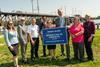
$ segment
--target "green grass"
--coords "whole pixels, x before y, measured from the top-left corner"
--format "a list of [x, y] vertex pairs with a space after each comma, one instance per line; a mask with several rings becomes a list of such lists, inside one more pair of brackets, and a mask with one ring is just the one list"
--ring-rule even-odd
[[[27, 57], [29, 64], [23, 64], [21, 63], [21, 59], [20, 46], [19, 49], [19, 63], [20, 67], [34, 67], [32, 66], [36, 67], [40, 67], [38, 66], [42, 67], [46, 66], [44, 67], [59, 67], [63, 66], [68, 67], [100, 67], [100, 40], [99, 42], [100, 38], [100, 30], [97, 30], [96, 33], [93, 43], [93, 48], [94, 56], [95, 60], [94, 61], [82, 62], [80, 63], [79, 61], [71, 60], [71, 62], [66, 61], [64, 60], [65, 56], [60, 56], [60, 47], [61, 46], [57, 45], [56, 52], [57, 60], [52, 61], [50, 60], [50, 56], [45, 57], [41, 57], [43, 52], [42, 51], [42, 44], [40, 41], [39, 52], [39, 59], [35, 59], [34, 63], [30, 61], [30, 44], [28, 44], [27, 53]], [[0, 46], [0, 67], [13, 67], [12, 58], [12, 56], [8, 49], [6, 45], [2, 46]], [[71, 51], [71, 58], [73, 58], [73, 50], [71, 42], [70, 41]], [[4, 45], [4, 38], [0, 38], [0, 43], [3, 43]], [[48, 51], [47, 52], [48, 54]], [[86, 58], [86, 55], [85, 56]]]

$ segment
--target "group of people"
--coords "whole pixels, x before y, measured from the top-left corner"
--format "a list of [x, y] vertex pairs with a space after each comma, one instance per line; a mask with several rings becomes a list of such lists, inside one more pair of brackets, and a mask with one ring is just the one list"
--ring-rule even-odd
[[31, 56], [30, 57], [32, 61], [36, 58], [34, 57], [38, 58], [39, 57], [38, 54], [39, 40], [39, 27], [36, 23], [36, 19], [34, 17], [31, 19], [32, 21], [30, 25], [26, 26], [25, 23], [25, 18], [23, 17], [22, 16], [21, 21], [17, 27], [15, 27], [13, 22], [11, 20], [7, 22], [7, 26], [8, 27], [4, 28], [4, 35], [7, 46], [8, 44], [8, 49], [9, 49], [13, 56], [14, 65], [15, 67], [19, 67], [18, 64], [18, 49], [19, 51], [18, 47], [19, 45], [18, 46], [19, 42], [21, 46], [22, 62], [25, 63], [27, 62], [26, 53], [27, 45], [29, 41], [31, 45]]
[[[66, 46], [66, 60], [70, 60], [70, 48], [69, 41], [71, 36], [72, 40], [72, 41], [74, 53], [74, 59], [82, 61], [84, 61], [84, 45], [85, 47], [88, 61], [89, 60], [94, 60], [93, 56], [92, 45], [93, 40], [95, 32], [95, 27], [94, 23], [91, 19], [91, 17], [87, 15], [86, 18], [86, 20], [83, 24], [80, 20], [80, 17], [79, 16], [75, 16], [72, 20], [72, 22], [68, 22], [69, 20], [64, 16], [63, 15], [63, 11], [59, 9], [58, 10], [58, 14], [59, 16], [55, 18], [54, 22], [52, 19], [47, 19], [46, 17], [42, 17], [40, 22], [37, 22], [36, 18], [32, 17], [31, 22], [31, 24], [27, 26], [25, 24], [25, 19], [26, 18], [22, 17], [20, 22], [18, 26], [17, 25], [17, 30], [16, 27], [15, 28], [14, 24], [11, 20], [7, 22], [7, 25], [5, 29], [4, 27], [4, 35], [7, 46], [8, 44], [8, 49], [9, 49], [13, 56], [14, 65], [15, 67], [19, 67], [18, 62], [18, 45], [20, 42], [21, 50], [22, 58], [22, 62], [25, 63], [27, 62], [26, 53], [27, 45], [29, 41], [31, 45], [31, 55], [30, 57], [33, 62], [35, 58], [39, 58], [38, 52], [39, 46], [39, 37], [41, 37], [41, 41], [43, 39], [42, 34], [42, 29], [50, 28], [65, 27], [68, 29], [66, 30], [68, 35], [67, 40], [68, 38], [68, 44], [64, 45], [65, 44], [60, 44], [61, 48], [61, 56], [65, 56], [64, 50], [64, 46]], [[56, 48], [56, 44], [54, 45], [47, 45], [47, 47], [49, 51], [48, 53], [51, 57], [51, 59], [56, 59], [55, 52], [56, 54], [55, 50]], [[46, 45], [43, 45], [43, 55], [45, 58], [47, 54], [46, 53]]]

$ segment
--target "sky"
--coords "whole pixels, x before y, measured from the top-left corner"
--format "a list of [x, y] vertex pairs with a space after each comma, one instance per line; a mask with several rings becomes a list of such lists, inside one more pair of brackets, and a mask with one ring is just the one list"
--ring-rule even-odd
[[[39, 3], [40, 13], [51, 14], [57, 14], [57, 9], [62, 8], [64, 12], [65, 15], [71, 16], [75, 14], [79, 14], [83, 16], [85, 16], [85, 14], [87, 14], [94, 17], [96, 16], [100, 16], [100, 0], [38, 0], [40, 2]], [[16, 11], [31, 12], [32, 12], [32, 7], [31, 0], [0, 0], [0, 7], [1, 11], [7, 12]], [[37, 13], [37, 3], [36, 5], [37, 1], [37, 0], [32, 0], [34, 1], [33, 2], [34, 13]]]

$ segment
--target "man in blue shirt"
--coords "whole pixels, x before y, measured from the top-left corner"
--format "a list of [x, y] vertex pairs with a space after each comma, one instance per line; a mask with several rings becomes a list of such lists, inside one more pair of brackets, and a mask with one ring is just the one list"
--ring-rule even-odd
[[[67, 21], [67, 18], [63, 16], [63, 11], [59, 9], [58, 10], [58, 16], [55, 20], [56, 27], [67, 27], [65, 26], [69, 24], [65, 21]], [[68, 44], [66, 44], [66, 50], [67, 58], [65, 58], [69, 60], [70, 58], [70, 53], [69, 40], [69, 35], [68, 36]], [[61, 56], [62, 56], [66, 55], [64, 53], [64, 44], [61, 44]], [[68, 32], [68, 28], [67, 30], [67, 34], [69, 34]]]

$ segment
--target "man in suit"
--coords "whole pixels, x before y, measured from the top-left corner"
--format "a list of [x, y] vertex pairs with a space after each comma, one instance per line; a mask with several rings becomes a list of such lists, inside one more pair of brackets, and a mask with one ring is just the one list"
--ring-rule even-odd
[[95, 25], [93, 21], [92, 21], [90, 16], [87, 15], [85, 16], [86, 22], [84, 22], [83, 26], [84, 24], [84, 32], [85, 30], [84, 35], [84, 42], [86, 51], [87, 57], [88, 60], [92, 60], [93, 61], [94, 60], [92, 47], [92, 43], [94, 38], [95, 32]]
[[26, 55], [27, 41], [28, 43], [27, 36], [27, 31], [26, 33], [27, 29], [27, 28], [25, 24], [25, 19], [26, 18], [22, 17], [19, 25], [18, 24], [18, 28], [19, 40], [21, 47], [22, 60], [23, 63], [26, 63], [27, 62]]

